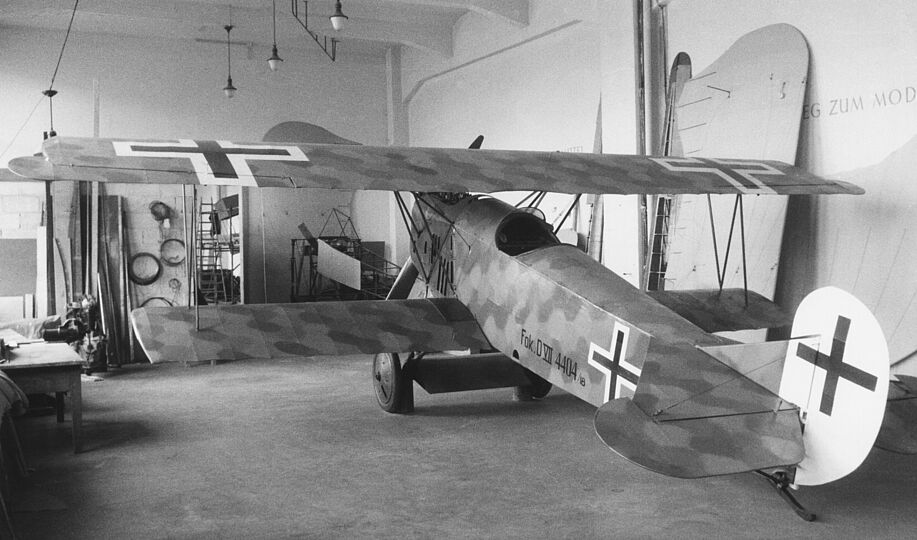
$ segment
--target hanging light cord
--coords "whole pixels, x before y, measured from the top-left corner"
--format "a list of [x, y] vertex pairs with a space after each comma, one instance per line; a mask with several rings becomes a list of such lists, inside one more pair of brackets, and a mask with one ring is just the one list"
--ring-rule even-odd
[[231, 31], [234, 27], [232, 24], [232, 5], [229, 5], [229, 24], [225, 27], [227, 34], [227, 49], [228, 71], [228, 76], [231, 80], [231, 55], [230, 48], [231, 42], [230, 35]]
[[272, 4], [273, 26], [273, 44], [276, 49], [276, 0], [272, 0]]
[[231, 48], [230, 33], [233, 27], [231, 24], [226, 26], [227, 36], [227, 57], [228, 71], [228, 75], [231, 79]]

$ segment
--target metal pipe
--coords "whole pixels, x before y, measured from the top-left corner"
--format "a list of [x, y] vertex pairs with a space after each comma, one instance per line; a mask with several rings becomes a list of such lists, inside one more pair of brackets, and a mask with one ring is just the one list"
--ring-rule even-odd
[[197, 270], [197, 254], [198, 246], [197, 229], [199, 221], [198, 208], [198, 194], [197, 185], [194, 184], [192, 190], [192, 205], [193, 209], [192, 218], [192, 226], [194, 229], [193, 239], [192, 258], [194, 291], [192, 295], [194, 301], [195, 313], [195, 330], [200, 331], [200, 307], [197, 295], [199, 277]]
[[[644, 27], [644, 0], [634, 0], [633, 5], [634, 31], [635, 90], [636, 150], [636, 155], [646, 155], [646, 126], [645, 117], [646, 113], [645, 96]], [[638, 284], [641, 289], [645, 289], [645, 285], [647, 246], [647, 222], [648, 218], [647, 199], [646, 195], [638, 195], [638, 216], [637, 220], [638, 238], [638, 259], [639, 263]]]
[[261, 214], [261, 229], [262, 251], [262, 269], [263, 273], [262, 277], [263, 283], [263, 302], [268, 303], [266, 267], [266, 242], [265, 223], [264, 200], [265, 192], [261, 191], [259, 194]]
[[187, 305], [190, 309], [191, 305], [191, 296], [192, 292], [191, 283], [191, 262], [193, 261], [193, 257], [189, 257], [190, 243], [189, 239], [187, 203], [187, 188], [185, 184], [182, 184], [182, 204], [183, 226], [183, 236], [186, 252], [185, 256], [186, 274]]

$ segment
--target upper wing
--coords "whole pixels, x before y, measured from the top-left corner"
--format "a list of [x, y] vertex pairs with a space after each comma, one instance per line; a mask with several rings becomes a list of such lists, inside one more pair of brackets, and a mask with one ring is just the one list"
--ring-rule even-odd
[[466, 306], [454, 298], [402, 300], [302, 303], [290, 304], [222, 305], [199, 307], [200, 330], [195, 329], [195, 309], [185, 307], [162, 307], [140, 308], [132, 312], [133, 327], [144, 351], [152, 363], [167, 361], [201, 361], [359, 354], [420, 351], [427, 352], [467, 349], [479, 350], [491, 348]]
[[52, 137], [43, 144], [46, 160], [39, 157], [16, 158], [10, 162], [10, 169], [20, 175], [43, 180], [84, 180], [124, 183], [209, 184], [267, 187], [391, 190], [422, 192], [490, 192], [520, 190], [537, 190], [564, 193], [653, 194], [696, 193], [798, 194], [863, 193], [863, 189], [848, 183], [824, 179], [792, 166], [777, 161], [692, 158], [664, 158], [628, 155], [461, 149], [407, 148], [309, 144], [237, 143], [222, 141], [141, 141]]

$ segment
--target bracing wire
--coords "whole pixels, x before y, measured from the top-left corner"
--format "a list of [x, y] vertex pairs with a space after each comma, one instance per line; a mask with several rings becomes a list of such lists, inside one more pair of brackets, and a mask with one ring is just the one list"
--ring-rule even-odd
[[0, 154], [0, 158], [6, 154], [16, 141], [22, 132], [28, 124], [33, 116], [38, 107], [41, 103], [43, 97], [39, 97], [31, 111], [25, 120], [7, 145]]
[[69, 38], [72, 28], [73, 23], [79, 2], [79, 0], [75, 0], [74, 6], [71, 15], [64, 41], [62, 45], [61, 49], [48, 89], [43, 92], [49, 99], [50, 134], [54, 136], [53, 113], [53, 98], [57, 92], [53, 90], [53, 86], [56, 79]]
[[61, 64], [63, 55], [67, 45], [75, 16], [79, 2], [79, 0], [75, 0], [70, 19], [65, 36], [57, 62], [48, 90], [52, 90], [59, 68]]

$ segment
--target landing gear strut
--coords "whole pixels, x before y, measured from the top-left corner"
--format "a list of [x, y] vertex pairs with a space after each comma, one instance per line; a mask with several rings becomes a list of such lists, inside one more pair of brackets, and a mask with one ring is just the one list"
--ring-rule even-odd
[[789, 490], [789, 487], [791, 483], [789, 475], [786, 471], [777, 471], [773, 473], [767, 473], [759, 470], [755, 472], [767, 479], [772, 486], [776, 489], [781, 496], [793, 509], [799, 517], [806, 521], [810, 522], [816, 520], [816, 515], [803, 507]]
[[374, 356], [372, 368], [373, 381], [377, 399], [381, 408], [389, 413], [402, 414], [414, 412], [413, 381], [405, 371], [405, 366], [411, 360], [410, 355], [403, 365], [398, 354], [390, 353], [382, 353]]

